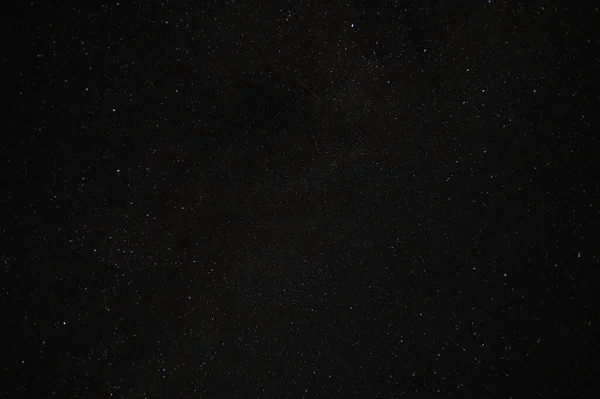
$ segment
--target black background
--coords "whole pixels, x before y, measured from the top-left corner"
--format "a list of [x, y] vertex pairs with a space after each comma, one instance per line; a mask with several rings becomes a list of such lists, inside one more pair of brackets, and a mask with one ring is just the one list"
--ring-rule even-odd
[[595, 337], [599, 313], [592, 297], [592, 271], [597, 265], [598, 174], [597, 131], [591, 123], [598, 108], [598, 8], [575, 9], [571, 2], [437, 1], [355, 2], [147, 2], [68, 6], [33, 1], [7, 7], [2, 13], [2, 94], [6, 102], [1, 111], [1, 216], [2, 392], [5, 397], [512, 397], [592, 397], [593, 376], [597, 375]]

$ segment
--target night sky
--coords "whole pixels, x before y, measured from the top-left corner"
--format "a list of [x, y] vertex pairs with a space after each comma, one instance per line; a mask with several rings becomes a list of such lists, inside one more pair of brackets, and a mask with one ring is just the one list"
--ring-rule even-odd
[[108, 2], [72, 7], [35, 1], [6, 6], [0, 14], [2, 106], [0, 113], [0, 297], [1, 311], [0, 396], [9, 398], [346, 397], [443, 397], [466, 398], [592, 397], [599, 370], [596, 336], [600, 314], [593, 297], [593, 269], [598, 268], [599, 130], [592, 122], [598, 111], [599, 34], [600, 8], [576, 9], [573, 2], [475, 1], [222, 1]]

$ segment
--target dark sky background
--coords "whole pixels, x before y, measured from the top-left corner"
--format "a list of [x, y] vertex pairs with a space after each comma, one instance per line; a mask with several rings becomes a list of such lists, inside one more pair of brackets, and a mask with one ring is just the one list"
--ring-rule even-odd
[[70, 7], [33, 1], [5, 7], [1, 14], [2, 135], [0, 216], [1, 392], [3, 397], [157, 398], [162, 397], [460, 397], [469, 398], [591, 397], [598, 369], [595, 333], [600, 319], [591, 274], [598, 265], [598, 129], [591, 123], [598, 110], [599, 8], [575, 9], [572, 2], [481, 1], [291, 1], [108, 2]]

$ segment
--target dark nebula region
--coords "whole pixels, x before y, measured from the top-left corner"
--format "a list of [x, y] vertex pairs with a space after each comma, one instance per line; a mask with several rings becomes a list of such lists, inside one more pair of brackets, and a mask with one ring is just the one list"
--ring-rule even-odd
[[83, 2], [74, 6], [38, 1], [15, 2], [0, 12], [2, 92], [0, 162], [0, 294], [1, 312], [0, 396], [8, 398], [401, 398], [593, 398], [599, 372], [596, 347], [600, 314], [592, 294], [598, 262], [599, 193], [598, 92], [600, 8], [580, 2], [470, 1], [166, 1], [156, 2]]

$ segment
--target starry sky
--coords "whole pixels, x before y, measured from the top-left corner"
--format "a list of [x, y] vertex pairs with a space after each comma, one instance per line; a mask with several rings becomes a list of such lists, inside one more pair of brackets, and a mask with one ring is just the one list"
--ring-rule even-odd
[[103, 2], [73, 6], [35, 1], [6, 6], [0, 17], [2, 93], [0, 163], [0, 302], [2, 306], [0, 373], [2, 397], [152, 398], [157, 397], [515, 397], [592, 397], [593, 377], [599, 373], [594, 335], [600, 314], [592, 298], [592, 267], [599, 265], [594, 235], [598, 225], [598, 138], [591, 120], [598, 110], [599, 8], [576, 8], [571, 2], [473, 1], [166, 1], [158, 2]]

